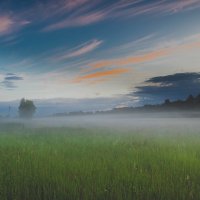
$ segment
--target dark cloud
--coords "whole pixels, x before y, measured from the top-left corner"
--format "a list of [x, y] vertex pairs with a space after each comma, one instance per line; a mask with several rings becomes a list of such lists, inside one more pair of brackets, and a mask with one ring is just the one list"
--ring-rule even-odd
[[5, 80], [1, 82], [1, 86], [2, 86], [8, 89], [12, 89], [16, 88], [16, 85], [11, 81], [7, 81]]
[[13, 81], [23, 80], [23, 78], [18, 76], [13, 75], [15, 76], [10, 76], [4, 77], [6, 78], [4, 79], [10, 81], [8, 80]]
[[16, 84], [15, 86], [15, 81], [19, 81], [24, 80], [23, 77], [19, 76], [18, 76], [15, 74], [11, 73], [7, 73], [4, 78], [4, 80], [0, 82], [0, 84], [1, 86], [10, 90], [15, 89], [13, 88], [17, 88]]
[[149, 80], [145, 81], [143, 86], [136, 87], [137, 91], [131, 94], [132, 95], [139, 97], [141, 104], [156, 103], [161, 102], [166, 99], [168, 98], [172, 100], [182, 99], [186, 98], [189, 94], [196, 95], [200, 94], [200, 73], [179, 73], [175, 74], [166, 76], [161, 76], [150, 78]]
[[6, 76], [15, 76], [15, 74], [13, 73], [7, 73]]

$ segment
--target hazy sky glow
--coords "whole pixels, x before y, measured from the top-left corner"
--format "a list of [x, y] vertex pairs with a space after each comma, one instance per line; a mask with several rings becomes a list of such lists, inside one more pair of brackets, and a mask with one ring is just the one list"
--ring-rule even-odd
[[[149, 95], [149, 89], [155, 82], [149, 81], [154, 77], [164, 77], [181, 73], [191, 78], [191, 73], [200, 73], [200, 0], [194, 0], [105, 0], [29, 0], [18, 1], [14, 0], [0, 0], [0, 89], [1, 101], [10, 101], [24, 97], [34, 99], [43, 99], [66, 98], [74, 99], [103, 98], [118, 98], [131, 99], [137, 103], [141, 96]], [[173, 92], [169, 94], [173, 97], [174, 87]], [[181, 93], [177, 98], [184, 95]], [[191, 80], [188, 84], [195, 82]]]

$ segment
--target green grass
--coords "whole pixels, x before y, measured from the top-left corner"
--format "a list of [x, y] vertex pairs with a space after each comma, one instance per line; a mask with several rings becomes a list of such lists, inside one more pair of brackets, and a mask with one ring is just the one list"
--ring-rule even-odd
[[182, 132], [170, 130], [161, 130], [156, 132], [152, 130], [118, 131], [109, 129], [57, 128], [45, 128], [31, 129], [18, 125], [0, 125], [0, 200], [65, 200], [82, 199], [89, 200], [97, 199], [102, 200], [106, 199], [111, 200], [131, 200], [135, 199], [140, 200], [188, 200], [192, 199], [196, 200], [200, 199], [200, 132]]

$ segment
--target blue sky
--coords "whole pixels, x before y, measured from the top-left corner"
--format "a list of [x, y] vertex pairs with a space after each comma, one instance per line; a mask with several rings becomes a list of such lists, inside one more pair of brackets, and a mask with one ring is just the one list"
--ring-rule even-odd
[[[129, 105], [131, 100], [133, 105], [138, 105], [138, 102], [142, 103], [145, 97], [148, 101], [149, 96], [156, 101], [161, 100], [166, 96], [149, 95], [150, 90], [146, 91], [151, 85], [160, 87], [163, 81], [156, 83], [149, 81], [154, 77], [162, 77], [182, 73], [191, 77], [191, 73], [198, 73], [200, 68], [200, 0], [194, 0], [113, 0], [109, 1], [105, 0], [32, 0], [28, 1], [2, 0], [0, 4], [0, 87], [1, 101], [10, 101], [17, 100], [23, 97], [31, 99], [96, 99], [97, 105], [102, 98], [115, 99], [113, 106]], [[168, 93], [170, 98], [183, 98], [183, 93], [178, 94], [179, 88], [176, 93]], [[145, 88], [141, 94], [141, 87]], [[120, 98], [120, 103], [115, 100]], [[195, 94], [198, 92], [192, 90]]]

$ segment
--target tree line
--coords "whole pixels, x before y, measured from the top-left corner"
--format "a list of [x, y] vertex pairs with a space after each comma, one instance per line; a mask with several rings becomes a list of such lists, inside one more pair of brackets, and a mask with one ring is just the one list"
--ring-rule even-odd
[[184, 100], [181, 100], [171, 101], [168, 99], [166, 99], [164, 103], [161, 106], [168, 108], [186, 109], [193, 109], [200, 108], [200, 94], [196, 96], [190, 95]]

